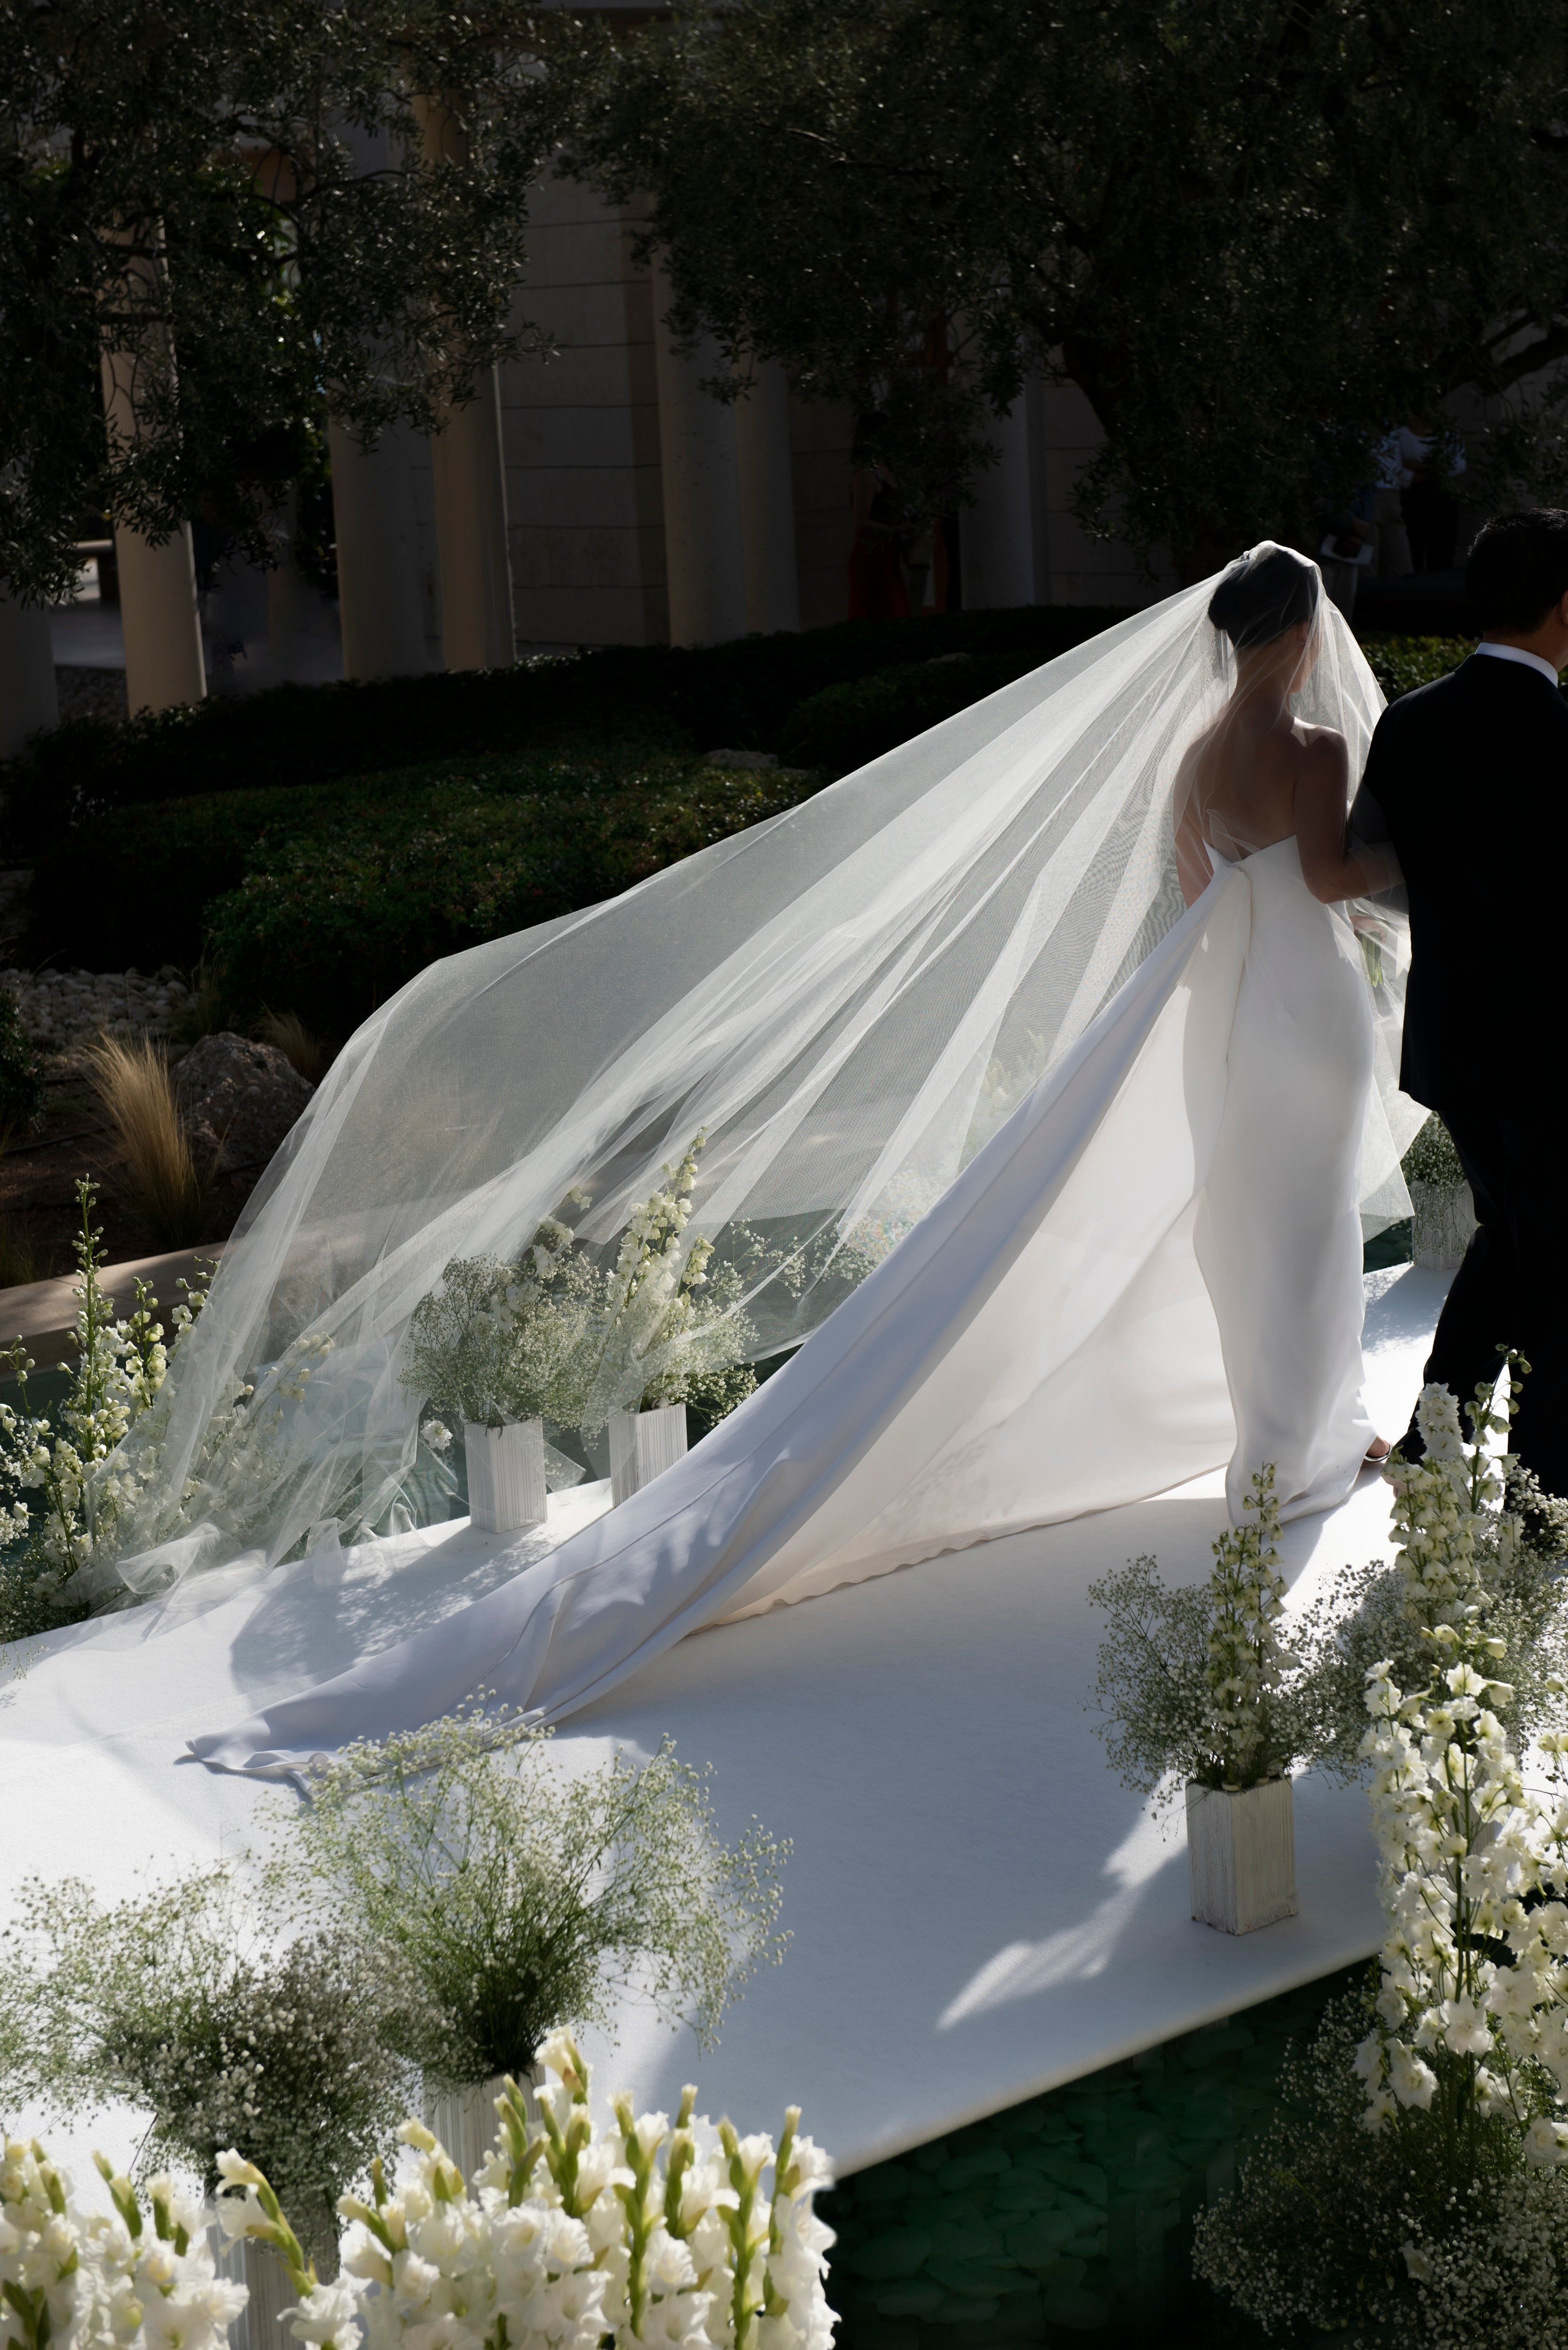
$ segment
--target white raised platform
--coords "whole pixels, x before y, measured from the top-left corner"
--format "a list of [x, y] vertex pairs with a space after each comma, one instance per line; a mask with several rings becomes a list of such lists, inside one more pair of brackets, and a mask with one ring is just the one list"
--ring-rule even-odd
[[[747, 2128], [776, 2127], [786, 2102], [804, 2104], [806, 2126], [847, 2171], [1370, 1953], [1379, 1937], [1366, 1796], [1307, 1778], [1297, 1784], [1298, 1917], [1239, 1940], [1190, 1922], [1179, 1826], [1165, 1840], [1108, 1771], [1087, 1708], [1101, 1628], [1084, 1587], [1130, 1555], [1152, 1551], [1171, 1580], [1201, 1579], [1224, 1517], [1219, 1474], [1156, 1500], [998, 1542], [687, 1639], [556, 1734], [564, 1770], [619, 1748], [647, 1754], [668, 1731], [684, 1760], [715, 1764], [714, 1802], [722, 1832], [738, 1835], [753, 1814], [795, 1846], [785, 1877], [786, 1962], [754, 1981], [711, 2055], [629, 2012], [614, 2053], [598, 2050], [600, 2090], [627, 2085], [639, 2106], [673, 2106], [684, 2079], [701, 2082], [702, 2108]], [[181, 1759], [185, 1741], [337, 1671], [488, 1589], [516, 1537], [475, 1535], [466, 1523], [231, 1587], [193, 1585], [180, 1602], [55, 1634], [0, 1696], [5, 1888], [30, 1871], [85, 1874], [108, 1896], [130, 1890], [137, 1871], [208, 1859], [244, 1845], [257, 1813], [293, 1795]], [[1406, 1425], [1446, 1277], [1407, 1269], [1370, 1276], [1367, 1347], [1374, 1418], [1391, 1439]], [[1285, 1528], [1286, 1571], [1298, 1596], [1320, 1573], [1387, 1550], [1387, 1490], [1370, 1474], [1341, 1510]], [[558, 1502], [553, 1534], [601, 1505], [603, 1488]], [[123, 2157], [135, 2137], [129, 2118], [93, 2139]], [[88, 2151], [55, 2134], [80, 2178]]]

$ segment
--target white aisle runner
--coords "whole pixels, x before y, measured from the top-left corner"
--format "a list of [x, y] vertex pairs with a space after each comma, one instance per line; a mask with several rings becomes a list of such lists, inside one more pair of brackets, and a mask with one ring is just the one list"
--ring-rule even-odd
[[[639, 2106], [671, 2106], [684, 2079], [701, 2083], [703, 2108], [748, 2128], [776, 2127], [789, 2101], [846, 2169], [857, 2167], [1369, 1953], [1378, 1935], [1365, 1794], [1304, 1780], [1296, 1790], [1300, 1917], [1239, 1940], [1190, 1923], [1180, 1830], [1166, 1842], [1108, 1772], [1086, 1708], [1101, 1625], [1082, 1597], [1086, 1585], [1132, 1555], [1152, 1551], [1171, 1580], [1201, 1579], [1225, 1514], [1218, 1473], [1169, 1495], [1006, 1538], [685, 1639], [559, 1729], [554, 1753], [566, 1772], [618, 1747], [644, 1755], [669, 1731], [685, 1761], [713, 1763], [720, 1829], [732, 1838], [754, 1814], [795, 1846], [785, 1877], [786, 1961], [754, 1981], [711, 2056], [631, 2012], [599, 2072], [599, 2089], [627, 2085]], [[109, 1897], [130, 1890], [138, 1869], [179, 1866], [240, 1848], [259, 1809], [294, 1802], [290, 1791], [209, 1772], [183, 1755], [184, 1742], [433, 1622], [515, 1570], [515, 1538], [474, 1535], [463, 1521], [454, 1530], [284, 1570], [230, 1593], [188, 1586], [180, 1617], [147, 1608], [55, 1635], [0, 1691], [4, 1893], [27, 1874], [84, 1874]], [[1369, 1277], [1368, 1389], [1378, 1426], [1396, 1438], [1410, 1409], [1444, 1281], [1409, 1269]], [[1387, 1489], [1367, 1476], [1343, 1508], [1285, 1528], [1286, 1571], [1298, 1596], [1323, 1572], [1386, 1551]], [[128, 2119], [92, 2136], [122, 2158], [135, 2137]], [[70, 2147], [52, 2133], [79, 2178], [90, 2174], [87, 2140]], [[563, 1499], [568, 1514], [597, 1506], [581, 1490]]]

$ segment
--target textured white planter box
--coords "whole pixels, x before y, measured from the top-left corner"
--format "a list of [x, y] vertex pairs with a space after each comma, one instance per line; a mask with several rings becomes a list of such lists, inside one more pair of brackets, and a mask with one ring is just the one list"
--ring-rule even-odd
[[208, 2232], [215, 2267], [222, 2278], [248, 2287], [249, 2303], [227, 2331], [231, 2350], [299, 2350], [289, 2324], [281, 2317], [281, 2311], [297, 2305], [297, 2295], [281, 2258], [268, 2246], [253, 2240], [226, 2241], [215, 2223]]
[[1468, 1183], [1453, 1187], [1415, 1181], [1409, 1187], [1413, 1211], [1413, 1253], [1415, 1264], [1424, 1269], [1447, 1271], [1458, 1269], [1477, 1226], [1472, 1195]]
[[608, 1427], [612, 1478], [612, 1504], [618, 1505], [676, 1462], [688, 1451], [685, 1404], [678, 1404], [649, 1410], [611, 1412]]
[[1213, 1790], [1193, 1783], [1187, 1786], [1187, 1822], [1192, 1916], [1197, 1920], [1234, 1934], [1247, 1933], [1297, 1913], [1294, 1863], [1293, 1782], [1288, 1776], [1241, 1791]]
[[464, 1433], [471, 1520], [477, 1529], [502, 1532], [545, 1522], [547, 1507], [542, 1419], [494, 1427], [465, 1423]]
[[[501, 2126], [494, 2107], [504, 2087], [504, 2075], [497, 2075], [457, 2092], [439, 2092], [426, 2087], [424, 2120], [465, 2178], [471, 2181], [488, 2157]], [[543, 2081], [542, 2068], [536, 2065], [518, 2082], [530, 2119], [537, 2120], [537, 2106], [534, 2093]]]

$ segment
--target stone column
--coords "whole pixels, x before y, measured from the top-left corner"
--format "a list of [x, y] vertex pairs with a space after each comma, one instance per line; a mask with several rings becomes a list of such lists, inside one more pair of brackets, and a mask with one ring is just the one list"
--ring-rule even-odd
[[407, 428], [395, 426], [384, 432], [373, 450], [363, 449], [338, 423], [328, 424], [340, 605], [344, 677], [354, 680], [425, 672], [428, 667], [417, 522]]
[[14, 601], [0, 582], [0, 757], [13, 756], [34, 733], [57, 725], [59, 713], [48, 613], [45, 608]]
[[798, 631], [801, 626], [790, 435], [787, 378], [779, 363], [769, 362], [756, 367], [752, 389], [740, 399], [735, 412], [746, 625], [753, 632]]
[[[498, 375], [493, 365], [480, 374], [475, 400], [448, 411], [441, 429], [431, 437], [436, 531], [441, 577], [443, 656], [449, 671], [509, 665], [516, 657]], [[413, 101], [424, 154], [429, 163], [462, 166], [470, 156], [469, 137], [459, 100], [420, 93]]]
[[975, 504], [961, 508], [961, 593], [964, 608], [998, 608], [1032, 603], [1035, 594], [1027, 400], [1022, 394], [1008, 413], [992, 418], [988, 436], [1000, 452], [1000, 461], [978, 475], [973, 485]]
[[115, 536], [125, 649], [128, 703], [130, 715], [194, 702], [205, 698], [206, 684], [190, 525], [182, 523], [165, 543], [157, 546], [140, 534], [117, 525]]
[[484, 669], [510, 664], [516, 658], [497, 371], [493, 366], [483, 371], [474, 400], [449, 411], [444, 427], [430, 438], [441, 574], [443, 654], [448, 671]]
[[717, 344], [706, 337], [691, 355], [677, 352], [665, 317], [672, 295], [663, 269], [657, 269], [654, 283], [655, 359], [659, 405], [670, 637], [673, 645], [704, 645], [744, 635], [748, 625], [745, 568], [742, 555], [740, 477], [735, 418], [732, 409], [700, 390], [701, 380], [718, 378], [724, 364]]
[[[136, 530], [116, 525], [115, 536], [125, 648], [128, 702], [130, 715], [198, 702], [205, 697], [206, 684], [190, 524], [183, 523], [159, 546]], [[112, 443], [133, 444], [139, 431], [133, 388], [136, 355], [130, 352], [102, 356], [104, 407]]]

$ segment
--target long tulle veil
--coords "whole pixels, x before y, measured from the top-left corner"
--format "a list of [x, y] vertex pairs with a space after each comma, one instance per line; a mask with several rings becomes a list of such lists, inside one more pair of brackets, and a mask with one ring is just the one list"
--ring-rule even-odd
[[[566, 1198], [580, 1240], [607, 1244], [699, 1128], [707, 1129], [689, 1238], [705, 1235], [746, 1274], [748, 1351], [770, 1357], [806, 1335], [921, 1215], [1179, 915], [1170, 798], [1181, 752], [1218, 713], [1235, 680], [1231, 649], [1206, 619], [1212, 579], [1137, 615], [778, 816], [660, 872], [623, 896], [430, 966], [352, 1036], [252, 1199], [162, 1394], [123, 1446], [114, 1564], [88, 1571], [99, 1596], [156, 1587], [251, 1548], [275, 1563], [334, 1520], [345, 1536], [406, 1524], [419, 1514], [420, 1399], [398, 1377], [411, 1314], [453, 1256], [514, 1255]], [[1397, 1094], [1396, 1078], [1407, 935], [1386, 900], [1357, 911], [1380, 1044], [1362, 1172], [1368, 1229], [1408, 1211], [1397, 1159], [1424, 1115]], [[1295, 704], [1302, 717], [1342, 730], [1357, 778], [1383, 698], [1342, 617], [1320, 597], [1315, 665]]]

